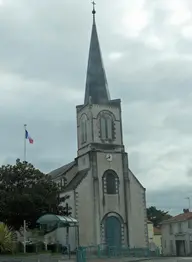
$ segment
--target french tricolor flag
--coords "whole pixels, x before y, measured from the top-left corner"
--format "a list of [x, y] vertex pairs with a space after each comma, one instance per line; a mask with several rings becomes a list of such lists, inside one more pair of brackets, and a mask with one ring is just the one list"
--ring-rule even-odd
[[34, 141], [33, 140], [30, 136], [27, 130], [25, 130], [25, 138], [28, 139], [30, 144], [33, 144]]

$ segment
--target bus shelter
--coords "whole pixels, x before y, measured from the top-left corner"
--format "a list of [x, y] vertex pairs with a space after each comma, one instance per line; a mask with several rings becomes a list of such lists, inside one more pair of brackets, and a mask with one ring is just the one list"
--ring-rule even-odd
[[75, 239], [77, 249], [79, 246], [79, 225], [77, 219], [74, 218], [70, 216], [63, 216], [52, 214], [46, 214], [42, 216], [35, 222], [40, 226], [40, 231], [41, 229], [44, 233], [44, 235], [54, 231], [60, 228], [66, 228], [66, 245], [68, 249], [69, 253], [70, 253], [69, 237], [70, 233], [70, 228], [75, 228]]

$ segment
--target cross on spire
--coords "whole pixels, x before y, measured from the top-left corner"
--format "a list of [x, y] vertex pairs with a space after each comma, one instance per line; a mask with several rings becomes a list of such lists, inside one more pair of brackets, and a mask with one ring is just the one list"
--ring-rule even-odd
[[95, 15], [96, 13], [95, 7], [96, 3], [93, 1], [92, 3], [93, 7], [92, 14]]

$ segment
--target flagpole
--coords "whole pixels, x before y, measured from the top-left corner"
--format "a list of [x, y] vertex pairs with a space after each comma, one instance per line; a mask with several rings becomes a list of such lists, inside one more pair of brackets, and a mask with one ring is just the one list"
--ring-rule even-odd
[[26, 160], [26, 129], [27, 125], [25, 123], [24, 125], [24, 163]]

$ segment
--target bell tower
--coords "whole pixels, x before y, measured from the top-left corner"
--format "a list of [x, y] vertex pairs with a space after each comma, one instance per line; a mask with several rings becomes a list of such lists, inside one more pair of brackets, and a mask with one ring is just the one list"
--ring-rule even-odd
[[93, 18], [91, 38], [89, 52], [86, 80], [85, 94], [84, 99], [84, 104], [76, 107], [77, 111], [78, 156], [87, 152], [91, 150], [105, 150], [105, 149], [109, 151], [114, 150], [120, 151], [124, 150], [123, 143], [122, 132], [121, 109], [121, 103], [120, 99], [111, 100], [110, 95], [108, 88], [107, 80], [100, 47], [96, 24], [96, 15], [95, 4], [93, 1], [93, 8], [92, 12]]

